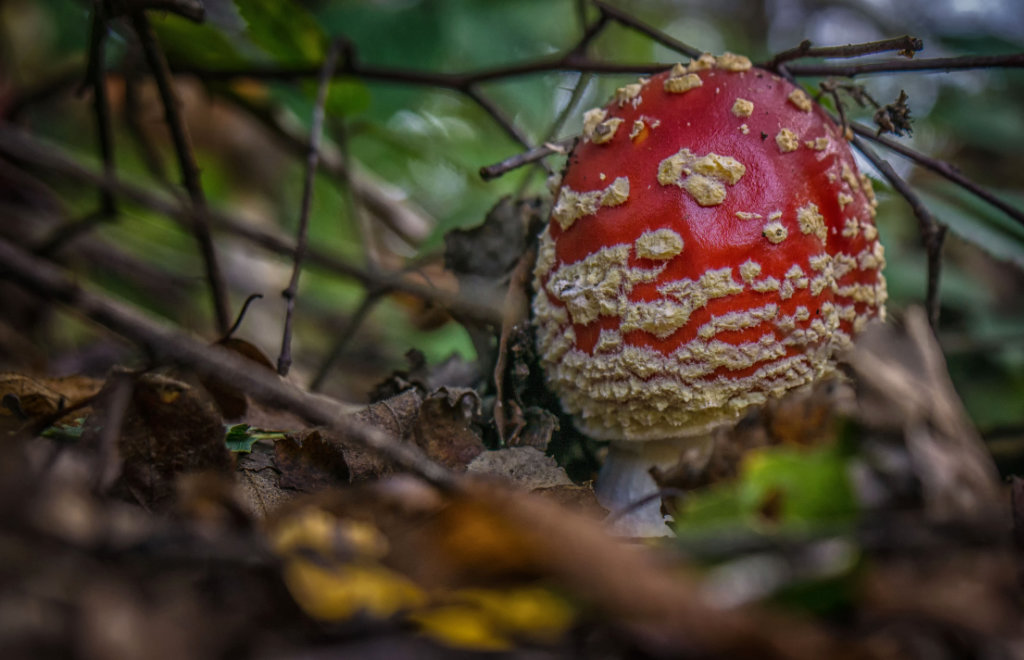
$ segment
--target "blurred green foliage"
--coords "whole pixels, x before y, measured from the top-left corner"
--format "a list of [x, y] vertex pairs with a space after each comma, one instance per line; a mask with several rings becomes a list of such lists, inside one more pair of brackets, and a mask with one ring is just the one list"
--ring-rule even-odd
[[688, 537], [710, 534], [733, 533], [744, 530], [757, 533], [800, 534], [820, 528], [852, 523], [856, 518], [858, 504], [848, 476], [850, 455], [835, 445], [810, 449], [776, 447], [753, 450], [744, 457], [737, 480], [715, 485], [685, 498], [675, 529], [684, 543]]

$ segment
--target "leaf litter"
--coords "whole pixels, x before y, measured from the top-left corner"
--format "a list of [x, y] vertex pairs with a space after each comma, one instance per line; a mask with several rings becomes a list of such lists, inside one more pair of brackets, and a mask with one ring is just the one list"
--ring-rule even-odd
[[[710, 455], [654, 474], [678, 535], [672, 540], [638, 543], [609, 536], [589, 482], [602, 448], [577, 436], [543, 389], [530, 348], [528, 326], [515, 322], [498, 329], [490, 386], [472, 387], [474, 369], [449, 361], [432, 369], [414, 353], [410, 368], [376, 389], [374, 403], [351, 407], [352, 418], [400, 438], [461, 477], [459, 491], [439, 490], [335, 430], [311, 426], [289, 412], [256, 405], [241, 392], [216, 391], [180, 371], [113, 372], [105, 381], [6, 374], [0, 379], [4, 441], [0, 446], [0, 649], [5, 657], [291, 657], [308, 654], [446, 657], [455, 650], [498, 657], [865, 658], [942, 657], [986, 652], [1010, 658], [1024, 643], [1018, 573], [1023, 502], [1018, 479], [1007, 492], [947, 379], [943, 359], [919, 311], [909, 310], [900, 324], [871, 329], [849, 358], [852, 380], [831, 382], [772, 404], [720, 434]], [[477, 272], [495, 287], [525, 288], [528, 278]], [[466, 240], [506, 241], [508, 231], [490, 231]], [[528, 212], [505, 210], [506, 219], [528, 224]], [[467, 270], [485, 268], [468, 257], [461, 262]]]

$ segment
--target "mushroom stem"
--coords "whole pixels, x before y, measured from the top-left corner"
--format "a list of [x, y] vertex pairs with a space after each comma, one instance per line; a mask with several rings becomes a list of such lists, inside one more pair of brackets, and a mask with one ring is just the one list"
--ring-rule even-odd
[[707, 460], [713, 445], [712, 435], [696, 437], [656, 441], [611, 443], [607, 457], [600, 471], [595, 489], [599, 503], [611, 512], [613, 518], [608, 530], [615, 535], [629, 537], [645, 537], [672, 536], [673, 532], [661, 511], [661, 499], [657, 498], [634, 508], [630, 507], [657, 492], [659, 488], [650, 474], [651, 468], [668, 469], [683, 461], [697, 465]]

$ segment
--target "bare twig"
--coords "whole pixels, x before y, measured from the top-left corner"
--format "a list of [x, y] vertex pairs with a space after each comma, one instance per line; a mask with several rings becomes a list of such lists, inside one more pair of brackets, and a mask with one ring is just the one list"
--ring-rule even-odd
[[461, 490], [462, 482], [449, 471], [427, 458], [416, 446], [401, 441], [380, 429], [361, 422], [351, 416], [351, 406], [331, 402], [298, 389], [265, 370], [256, 368], [245, 358], [228, 350], [200, 342], [183, 332], [104, 295], [88, 291], [78, 286], [64, 273], [49, 262], [31, 256], [5, 240], [0, 240], [0, 277], [44, 298], [69, 307], [78, 313], [145, 348], [157, 361], [179, 365], [193, 371], [201, 377], [239, 389], [260, 403], [287, 409], [313, 424], [326, 426], [343, 434], [347, 440], [357, 443], [372, 453], [386, 458], [440, 488], [449, 491]]
[[307, 248], [308, 234], [308, 223], [312, 202], [317, 167], [319, 162], [320, 144], [324, 118], [324, 108], [334, 70], [339, 56], [340, 42], [335, 41], [330, 48], [321, 74], [317, 96], [312, 115], [309, 143], [306, 159], [306, 169], [292, 273], [288, 286], [282, 293], [286, 303], [286, 311], [282, 341], [282, 346], [277, 365], [277, 372], [283, 376], [287, 375], [292, 361], [291, 354], [291, 340], [295, 298]]
[[95, 460], [95, 469], [93, 489], [96, 493], [105, 493], [119, 476], [120, 464], [118, 453], [118, 445], [127, 412], [131, 404], [134, 391], [134, 379], [132, 374], [122, 373], [111, 377], [111, 387], [105, 395], [104, 411]]
[[[107, 94], [105, 61], [107, 28], [103, 2], [94, 4], [90, 40], [89, 63], [87, 69], [87, 82], [92, 87], [94, 98], [94, 109], [99, 140], [99, 147], [105, 173], [112, 175], [115, 169], [113, 138], [111, 124], [109, 99]], [[112, 217], [117, 211], [116, 204], [113, 195], [107, 191], [100, 191], [100, 211]]]
[[371, 289], [366, 291], [362, 301], [329, 351], [327, 356], [309, 385], [309, 390], [313, 392], [320, 391], [327, 377], [343, 354], [358, 330], [369, 314], [387, 291]]
[[883, 175], [897, 191], [908, 203], [918, 221], [923, 245], [926, 251], [928, 262], [928, 279], [926, 297], [926, 306], [929, 322], [933, 330], [937, 333], [940, 307], [939, 301], [941, 268], [941, 254], [946, 232], [946, 227], [937, 223], [930, 212], [910, 185], [898, 175], [889, 163], [883, 159], [861, 138], [854, 136], [852, 143]]
[[46, 257], [51, 256], [80, 236], [110, 219], [110, 213], [104, 209], [100, 208], [92, 211], [79, 218], [68, 221], [53, 229], [49, 235], [41, 241], [34, 251], [37, 255]]
[[140, 83], [142, 78], [141, 63], [138, 58], [138, 44], [133, 42], [130, 54], [125, 58], [126, 62], [123, 78], [124, 86], [124, 96], [123, 119], [130, 135], [146, 168], [152, 177], [170, 190], [174, 185], [169, 181], [164, 163], [159, 151], [149, 138], [141, 122], [142, 104], [140, 96]]
[[947, 71], [984, 68], [1024, 68], [1024, 52], [1015, 54], [986, 56], [982, 55], [924, 59], [893, 59], [855, 64], [797, 64], [789, 65], [789, 71], [795, 76], [826, 76], [851, 77], [864, 74], [887, 73], [909, 71]]
[[683, 489], [672, 487], [661, 488], [627, 504], [625, 507], [611, 512], [604, 522], [606, 527], [612, 527], [615, 522], [655, 501], [659, 501], [667, 497], [679, 498], [683, 498], [687, 496], [687, 492]]
[[905, 35], [900, 37], [865, 43], [823, 47], [813, 47], [811, 40], [805, 40], [795, 47], [777, 54], [769, 61], [761, 66], [774, 71], [782, 63], [803, 58], [849, 58], [889, 51], [897, 50], [906, 57], [912, 57], [914, 53], [923, 49], [923, 40], [909, 35]]
[[1013, 206], [983, 188], [965, 176], [956, 168], [950, 164], [930, 157], [920, 152], [910, 148], [893, 139], [876, 135], [876, 131], [869, 127], [858, 123], [849, 123], [850, 127], [854, 132], [899, 154], [959, 185], [972, 194], [1003, 212], [1018, 223], [1024, 226], [1024, 211]]
[[845, 110], [845, 105], [839, 95], [838, 91], [839, 87], [833, 79], [828, 79], [820, 83], [819, 86], [822, 91], [832, 97], [839, 117], [839, 122], [841, 129], [841, 135], [846, 136], [849, 132], [849, 122]]
[[205, 195], [201, 185], [199, 172], [187, 128], [179, 112], [178, 103], [171, 79], [171, 73], [152, 27], [143, 12], [136, 12], [131, 15], [132, 25], [143, 49], [148, 66], [156, 82], [186, 189], [189, 194], [195, 212], [192, 217], [193, 231], [201, 251], [211, 294], [218, 334], [223, 335], [229, 327], [227, 291], [219, 266], [209, 226], [208, 211]]
[[[93, 95], [93, 104], [98, 136], [98, 144], [104, 171], [108, 175], [113, 175], [115, 168], [114, 153], [109, 100], [107, 93], [105, 69], [105, 47], [107, 32], [107, 18], [105, 14], [104, 3], [94, 3], [92, 18], [88, 62], [84, 84], [92, 87]], [[41, 241], [36, 253], [44, 256], [52, 254], [74, 238], [116, 215], [117, 209], [115, 198], [110, 191], [100, 190], [99, 208], [82, 219], [56, 228], [48, 237]]]
[[[673, 63], [661, 64], [651, 63], [624, 64], [594, 60], [571, 52], [566, 54], [543, 58], [523, 63], [502, 66], [464, 73], [425, 72], [412, 69], [393, 68], [370, 65], [345, 63], [337, 69], [336, 75], [358, 78], [365, 81], [387, 82], [421, 86], [436, 87], [461, 91], [479, 83], [553, 72], [566, 71], [618, 74], [651, 74], [669, 69]], [[316, 78], [320, 66], [308, 65], [285, 67], [274, 65], [231, 68], [211, 68], [183, 63], [176, 67], [175, 73], [196, 75], [207, 81], [230, 81], [242, 79], [288, 81]]]
[[472, 85], [467, 87], [464, 91], [467, 97], [471, 99], [487, 112], [510, 137], [517, 142], [528, 149], [531, 147], [531, 141], [515, 124], [513, 120], [507, 116], [503, 109], [497, 105], [483, 94], [476, 86]]
[[257, 300], [263, 298], [263, 294], [255, 293], [249, 295], [244, 302], [234, 322], [225, 335], [221, 339], [222, 342], [231, 339], [235, 332], [239, 329], [247, 314], [250, 305]]
[[0, 117], [11, 122], [17, 122], [34, 105], [49, 101], [66, 92], [80, 82], [82, 78], [81, 65], [70, 65], [64, 67], [50, 78], [23, 89], [8, 100], [6, 107], [1, 112]]
[[702, 51], [675, 39], [652, 27], [638, 20], [631, 15], [610, 5], [603, 0], [592, 0], [593, 4], [604, 14], [612, 18], [618, 22], [639, 32], [649, 37], [653, 40], [671, 49], [693, 58], [700, 57]]
[[[373, 216], [410, 245], [417, 245], [427, 234], [435, 221], [422, 210], [404, 201], [397, 200], [379, 181], [347, 164], [344, 149], [334, 150], [322, 146], [320, 154], [320, 167], [333, 177], [345, 183], [351, 193]], [[307, 140], [293, 132], [270, 107], [259, 105], [226, 89], [217, 89], [217, 93], [260, 123], [291, 152], [306, 156]], [[343, 124], [336, 132], [340, 142], [345, 136]]]
[[572, 150], [578, 138], [572, 137], [556, 142], [547, 142], [540, 146], [510, 157], [500, 162], [480, 168], [480, 176], [486, 181], [495, 179], [511, 171], [554, 154], [564, 154]]

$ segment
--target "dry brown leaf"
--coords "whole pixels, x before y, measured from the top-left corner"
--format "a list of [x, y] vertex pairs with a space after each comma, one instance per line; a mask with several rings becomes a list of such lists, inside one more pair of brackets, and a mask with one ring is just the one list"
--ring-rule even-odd
[[[40, 378], [14, 373], [0, 373], [0, 396], [3, 400], [3, 404], [0, 408], [0, 428], [12, 430], [21, 426], [25, 421], [36, 420], [53, 416], [65, 409], [98, 393], [103, 385], [102, 381], [86, 377], [76, 376], [61, 378]], [[85, 409], [75, 413], [75, 416], [86, 417], [89, 411]]]
[[526, 490], [532, 490], [562, 486], [571, 486], [572, 484], [564, 469], [559, 466], [555, 459], [532, 447], [512, 447], [481, 453], [468, 466], [468, 472], [482, 476], [498, 476]]
[[154, 374], [146, 374], [133, 379], [130, 384], [130, 398], [126, 400], [118, 396], [117, 389], [123, 386], [120, 377], [111, 380], [105, 389], [111, 396], [100, 393], [94, 412], [89, 421], [84, 444], [99, 443], [101, 451], [104, 434], [115, 432], [111, 425], [120, 424], [116, 447], [122, 466], [120, 478], [114, 489], [123, 497], [135, 499], [148, 508], [162, 508], [174, 498], [176, 476], [184, 473], [205, 471], [228, 472], [233, 466], [231, 456], [224, 443], [224, 427], [217, 409], [204, 391], [177, 380]]
[[903, 329], [891, 324], [877, 324], [865, 331], [857, 343], [850, 360], [857, 377], [862, 422], [870, 428], [901, 432], [921, 489], [926, 513], [933, 521], [968, 522], [989, 519], [1003, 510], [997, 471], [992, 459], [976, 430], [972, 426], [950, 380], [942, 354], [922, 309], [912, 308], [906, 311]]

